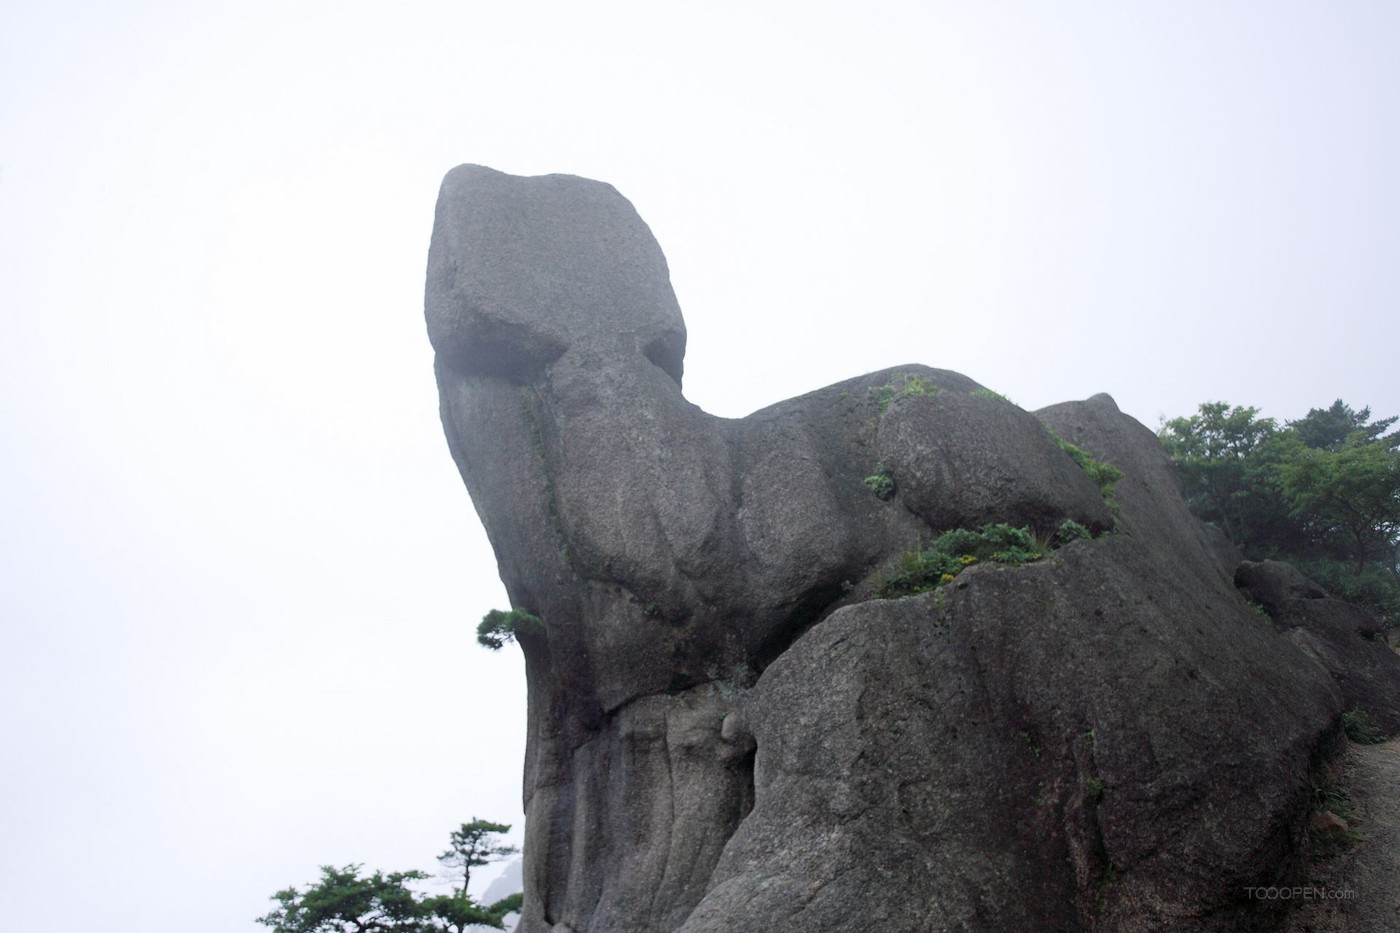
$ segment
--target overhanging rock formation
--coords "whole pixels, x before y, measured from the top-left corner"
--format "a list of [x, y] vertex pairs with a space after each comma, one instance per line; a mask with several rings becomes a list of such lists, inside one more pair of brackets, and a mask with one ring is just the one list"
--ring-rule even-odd
[[[490, 538], [512, 604], [544, 619], [543, 631], [520, 630], [529, 684], [524, 931], [1237, 929], [1261, 918], [1246, 889], [1286, 878], [1305, 837], [1310, 765], [1335, 737], [1344, 701], [1333, 659], [1362, 651], [1377, 696], [1400, 683], [1400, 667], [1379, 643], [1329, 629], [1329, 653], [1307, 652], [1251, 609], [1234, 585], [1235, 556], [1186, 512], [1157, 438], [1102, 395], [1028, 414], [957, 373], [912, 365], [853, 379], [730, 421], [705, 414], [681, 395], [686, 333], [660, 248], [630, 204], [608, 185], [570, 176], [516, 177], [463, 165], [443, 181], [430, 253], [426, 304], [448, 442]], [[1006, 521], [1049, 538], [1067, 518], [1095, 533], [1020, 567], [980, 562], [936, 590], [898, 599], [875, 598], [901, 558], [950, 529]], [[1116, 513], [1055, 435], [1121, 468]]]

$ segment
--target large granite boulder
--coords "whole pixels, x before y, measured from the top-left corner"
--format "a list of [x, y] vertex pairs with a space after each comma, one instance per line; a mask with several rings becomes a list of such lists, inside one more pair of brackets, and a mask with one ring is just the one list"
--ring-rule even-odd
[[[463, 165], [444, 180], [430, 252], [426, 303], [448, 443], [490, 537], [512, 605], [543, 618], [543, 631], [520, 630], [529, 683], [523, 931], [1075, 929], [1234, 929], [1260, 918], [1245, 889], [1289, 877], [1305, 832], [1309, 764], [1335, 738], [1344, 696], [1326, 665], [1253, 611], [1234, 585], [1235, 554], [1186, 512], [1157, 439], [1104, 396], [1028, 414], [957, 373], [911, 365], [852, 379], [731, 421], [704, 414], [681, 395], [685, 330], [660, 249], [629, 203], [608, 185], [569, 176], [521, 178]], [[1095, 533], [1024, 566], [975, 565], [932, 593], [882, 600], [880, 581], [908, 554], [953, 528], [1008, 522], [1049, 541], [1067, 518]], [[1116, 516], [1060, 439], [1122, 468]]]
[[1400, 680], [1400, 655], [1388, 645], [1384, 631], [1372, 614], [1356, 606], [1330, 597], [1327, 592], [1288, 563], [1269, 560], [1257, 562], [1243, 561], [1235, 571], [1235, 584], [1269, 616], [1276, 628], [1328, 671], [1340, 691], [1345, 709], [1362, 713], [1388, 736], [1400, 733], [1400, 692], [1394, 688]]

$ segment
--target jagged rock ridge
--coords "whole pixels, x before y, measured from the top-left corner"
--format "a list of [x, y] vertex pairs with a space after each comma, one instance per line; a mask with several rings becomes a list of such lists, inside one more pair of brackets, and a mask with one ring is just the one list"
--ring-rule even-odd
[[[1237, 929], [1261, 918], [1244, 888], [1279, 881], [1295, 866], [1308, 808], [1308, 766], [1335, 738], [1348, 675], [1338, 660], [1357, 651], [1367, 659], [1367, 696], [1394, 696], [1400, 665], [1382, 645], [1327, 622], [1327, 636], [1308, 642], [1313, 606], [1280, 602], [1265, 621], [1234, 587], [1235, 555], [1186, 513], [1157, 438], [1102, 395], [1028, 414], [957, 373], [913, 365], [859, 377], [730, 421], [705, 414], [682, 397], [685, 330], [660, 248], [630, 204], [608, 185], [571, 176], [517, 177], [461, 165], [443, 181], [430, 253], [426, 304], [448, 442], [491, 540], [512, 604], [544, 618], [544, 632], [520, 632], [529, 683], [523, 931], [840, 930], [860, 921], [884, 929]], [[1002, 521], [1048, 533], [1069, 518], [1098, 533], [1026, 566], [974, 565], [938, 591], [901, 599], [872, 599], [884, 568], [946, 529]], [[1048, 429], [1123, 470], [1116, 514]], [[866, 477], [887, 477], [877, 496]]]

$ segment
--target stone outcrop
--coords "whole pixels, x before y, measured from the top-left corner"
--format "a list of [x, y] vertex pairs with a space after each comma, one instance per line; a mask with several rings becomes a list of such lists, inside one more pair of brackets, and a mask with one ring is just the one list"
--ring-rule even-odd
[[1388, 646], [1383, 629], [1372, 615], [1361, 608], [1330, 597], [1325, 590], [1289, 564], [1268, 560], [1241, 563], [1235, 571], [1235, 584], [1269, 616], [1275, 628], [1326, 669], [1338, 687], [1345, 709], [1363, 711], [1371, 722], [1389, 736], [1400, 733], [1400, 694], [1395, 685], [1400, 682], [1400, 656]]
[[[1101, 396], [1028, 414], [958, 373], [911, 365], [846, 381], [733, 420], [709, 416], [682, 397], [685, 330], [661, 250], [630, 204], [608, 185], [569, 176], [517, 177], [463, 165], [443, 181], [430, 253], [426, 304], [448, 442], [492, 543], [512, 604], [544, 619], [543, 631], [520, 630], [529, 683], [523, 931], [607, 931], [1050, 929], [1236, 929], [1259, 920], [1244, 888], [1285, 878], [1307, 830], [1310, 763], [1336, 736], [1346, 688], [1323, 650], [1260, 618], [1234, 584], [1235, 555], [1186, 512], [1156, 437]], [[1095, 533], [1022, 567], [977, 564], [935, 591], [900, 599], [874, 599], [889, 568], [945, 530], [1000, 522], [1029, 527], [1046, 541], [1066, 518]], [[1116, 516], [1055, 435], [1121, 468]], [[1323, 647], [1336, 653], [1365, 638], [1337, 629]], [[1367, 682], [1382, 693], [1400, 681], [1380, 664]]]

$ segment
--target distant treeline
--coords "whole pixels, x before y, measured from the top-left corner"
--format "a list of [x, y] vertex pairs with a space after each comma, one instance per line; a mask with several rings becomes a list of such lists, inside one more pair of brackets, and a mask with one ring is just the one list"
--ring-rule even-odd
[[1369, 407], [1355, 410], [1339, 399], [1326, 409], [1311, 409], [1304, 418], [1278, 425], [1274, 419], [1258, 417], [1258, 409], [1211, 401], [1200, 405], [1197, 414], [1164, 422], [1158, 434], [1177, 466], [1189, 506], [1199, 517], [1218, 526], [1251, 560], [1276, 559], [1292, 562], [1334, 595], [1370, 609], [1388, 626], [1400, 626], [1400, 430], [1390, 431], [1397, 417], [1372, 420]]

